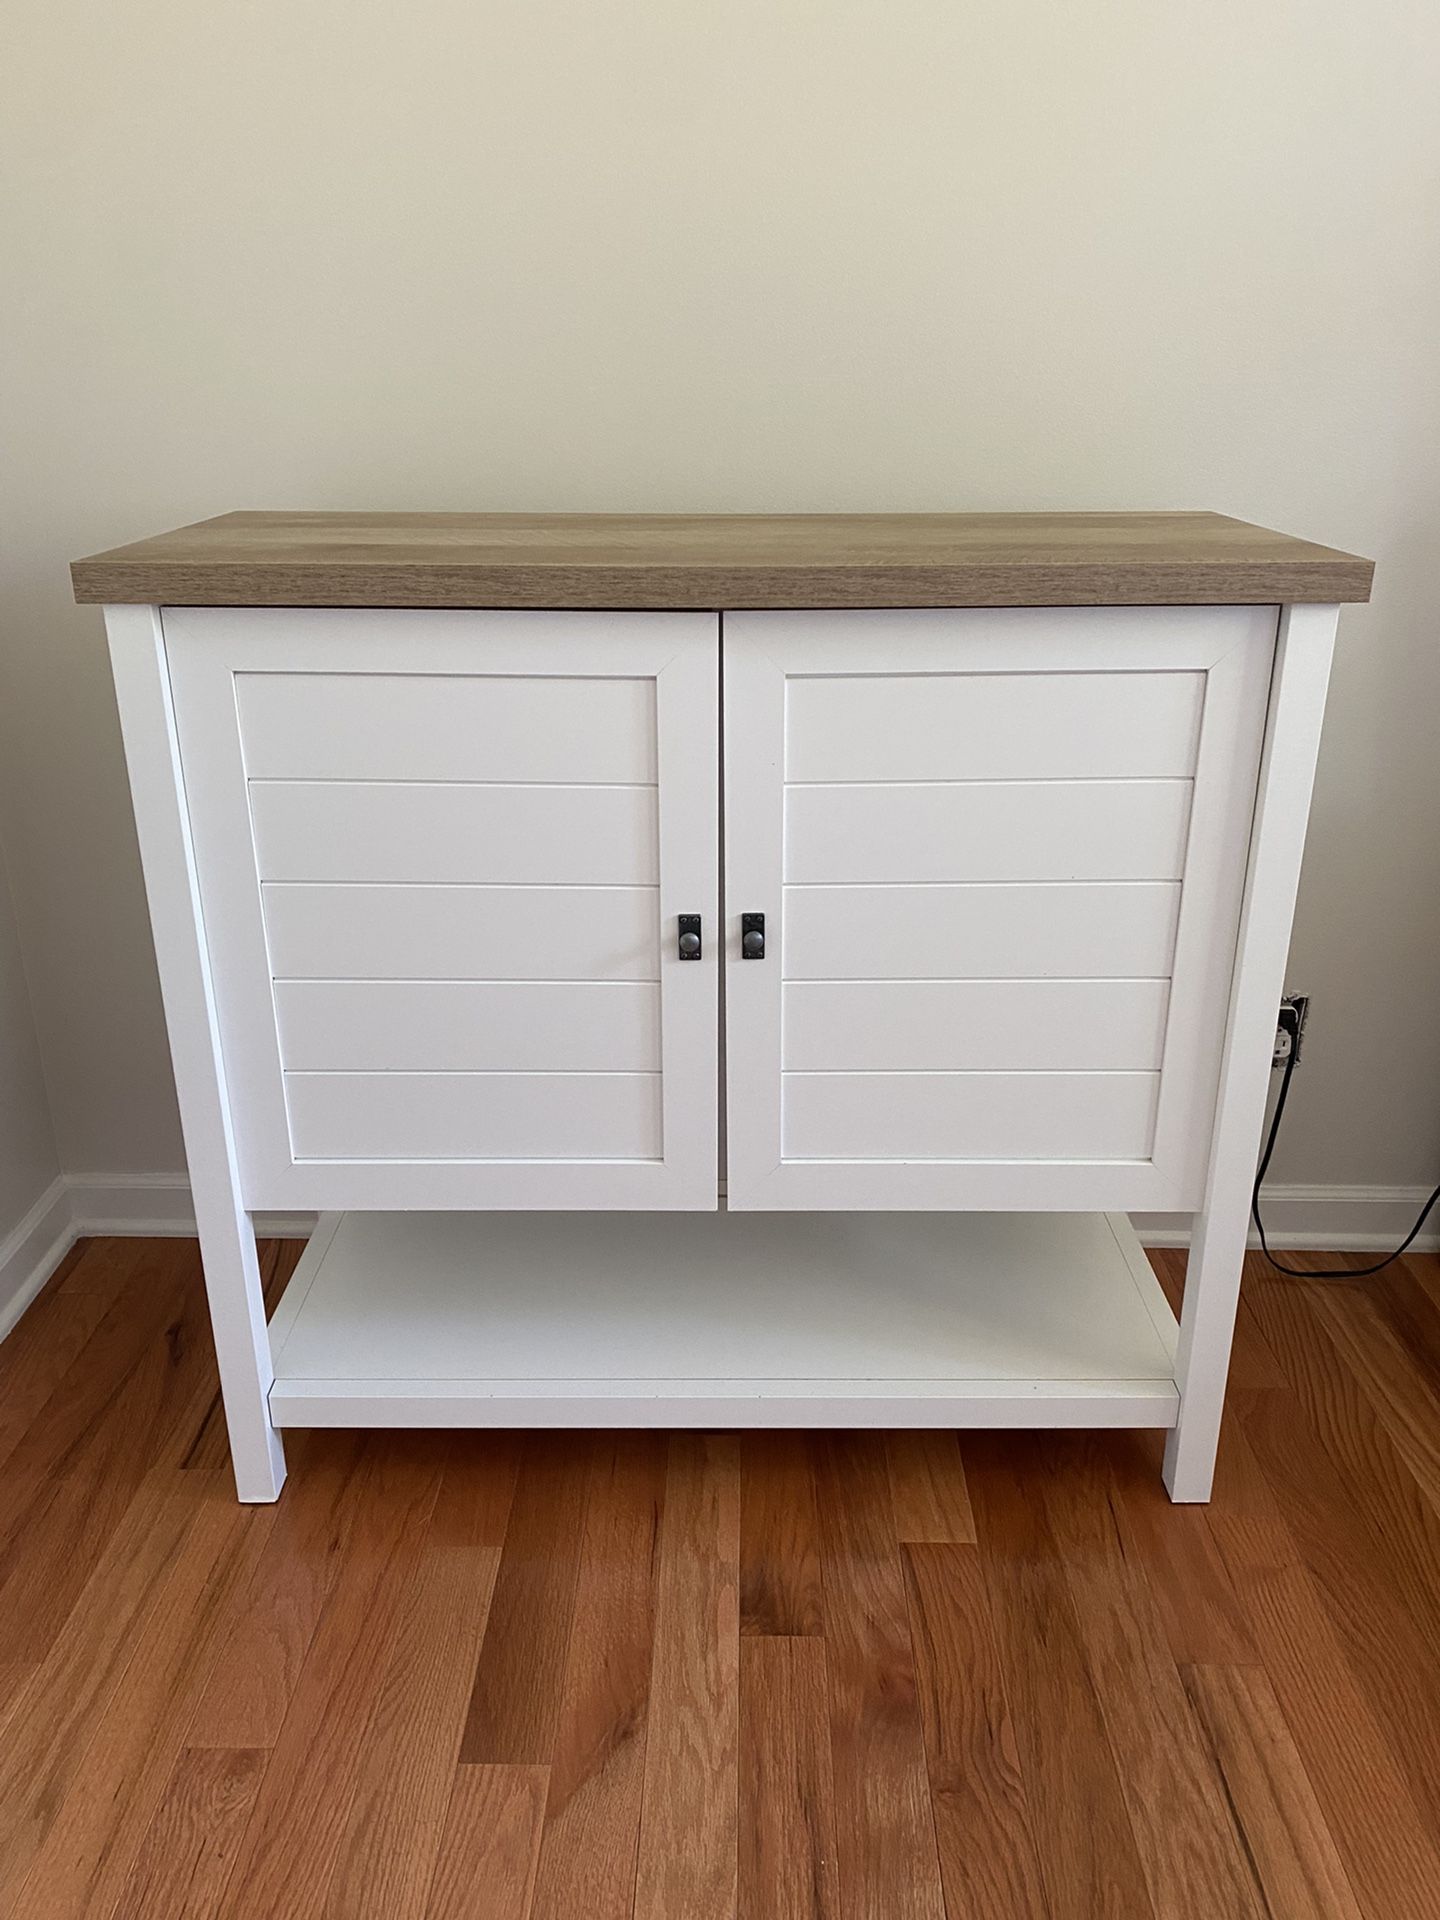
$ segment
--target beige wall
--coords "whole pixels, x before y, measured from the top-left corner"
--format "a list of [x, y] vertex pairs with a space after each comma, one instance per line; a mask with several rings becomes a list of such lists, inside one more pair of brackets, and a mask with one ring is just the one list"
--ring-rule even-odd
[[[0, 851], [0, 1248], [55, 1182], [59, 1167], [36, 1035], [3, 856]], [[4, 1320], [8, 1276], [0, 1271], [0, 1323]]]
[[1311, 1043], [1277, 1173], [1283, 1180], [1404, 1185], [1434, 1179], [1440, 1158], [1440, 611], [1433, 574], [1440, 515], [1440, 15], [1432, 0], [869, 0], [410, 0], [253, 0], [241, 7], [172, 0], [8, 0], [4, 67], [5, 581], [0, 794], [62, 1156], [72, 1171], [173, 1170], [181, 1157], [98, 614], [68, 604], [71, 555], [234, 506], [674, 508], [1216, 507], [1377, 557], [1375, 604], [1346, 614], [1290, 979], [1316, 996]]

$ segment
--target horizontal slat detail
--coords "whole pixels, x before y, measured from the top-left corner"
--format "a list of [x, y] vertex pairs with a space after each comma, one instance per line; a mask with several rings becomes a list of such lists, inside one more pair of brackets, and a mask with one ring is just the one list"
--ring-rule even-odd
[[996, 674], [826, 675], [790, 677], [787, 682], [786, 776], [789, 781], [824, 782], [1036, 778], [1123, 778], [1189, 776], [1194, 768], [1204, 681], [1202, 673], [1152, 671]]
[[788, 1069], [821, 1071], [1030, 1070], [1157, 1070], [1162, 1059], [1169, 988], [1167, 980], [1008, 980], [1004, 981], [903, 981], [789, 982], [784, 989], [784, 1064]]
[[654, 681], [650, 678], [491, 675], [469, 670], [465, 674], [239, 673], [236, 686], [247, 771], [252, 778], [366, 780], [540, 782], [567, 784], [652, 782], [656, 776]]
[[659, 1074], [291, 1074], [284, 1076], [294, 1154], [299, 1159], [329, 1158], [391, 1160], [658, 1159], [662, 1151], [661, 1082]]
[[503, 983], [317, 980], [276, 982], [275, 993], [282, 1062], [290, 1070], [533, 1071], [658, 1071], [660, 1064], [659, 984], [648, 982], [587, 983], [583, 982]]
[[1180, 779], [1160, 781], [1018, 781], [917, 785], [801, 785], [787, 789], [785, 877], [790, 882], [924, 882], [1004, 880], [1174, 879], [1183, 873], [1191, 782]]
[[652, 979], [658, 976], [657, 890], [650, 888], [602, 888], [265, 885], [262, 892], [272, 968], [275, 978], [328, 979], [570, 979], [589, 980]]
[[927, 1160], [948, 1159], [1141, 1159], [1151, 1152], [1159, 1077], [1158, 1073], [1091, 1073], [787, 1074], [782, 1077], [782, 1149], [786, 1160], [815, 1158]]
[[873, 887], [802, 887], [785, 889], [783, 952], [786, 979], [898, 979], [1143, 977], [1169, 974], [1181, 891], [1178, 882]]
[[274, 881], [652, 884], [658, 879], [656, 788], [448, 784], [251, 781], [250, 797], [260, 877]]

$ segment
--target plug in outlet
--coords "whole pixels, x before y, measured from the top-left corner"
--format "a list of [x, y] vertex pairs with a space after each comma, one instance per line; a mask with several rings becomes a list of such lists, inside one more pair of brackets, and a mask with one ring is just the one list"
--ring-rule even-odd
[[1283, 995], [1280, 1005], [1272, 1059], [1272, 1070], [1284, 1068], [1292, 1059], [1299, 1065], [1303, 1035], [1308, 1014], [1309, 995]]

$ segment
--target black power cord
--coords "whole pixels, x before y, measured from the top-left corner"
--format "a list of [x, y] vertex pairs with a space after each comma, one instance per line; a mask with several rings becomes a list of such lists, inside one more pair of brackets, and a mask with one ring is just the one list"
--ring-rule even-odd
[[1298, 1269], [1284, 1265], [1270, 1252], [1260, 1211], [1260, 1189], [1274, 1150], [1298, 1054], [1298, 1036], [1291, 1028], [1291, 1048], [1284, 1066], [1281, 1086], [1252, 1191], [1251, 1214], [1259, 1236], [1261, 1251], [1271, 1266], [1288, 1277], [1314, 1278], [1367, 1277], [1379, 1272], [1405, 1253], [1419, 1234], [1428, 1216], [1440, 1198], [1440, 1186], [1431, 1193], [1407, 1237], [1396, 1250], [1371, 1266], [1359, 1268], [1317, 1269]]

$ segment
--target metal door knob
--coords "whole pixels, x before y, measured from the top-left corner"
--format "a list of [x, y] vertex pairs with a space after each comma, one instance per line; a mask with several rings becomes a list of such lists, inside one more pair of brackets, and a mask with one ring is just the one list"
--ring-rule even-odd
[[681, 958], [692, 958], [700, 954], [701, 948], [701, 940], [698, 934], [688, 931], [679, 936], [678, 949]]
[[757, 959], [764, 956], [765, 948], [765, 937], [763, 931], [758, 929], [752, 929], [744, 933], [742, 940], [742, 954], [745, 959]]

